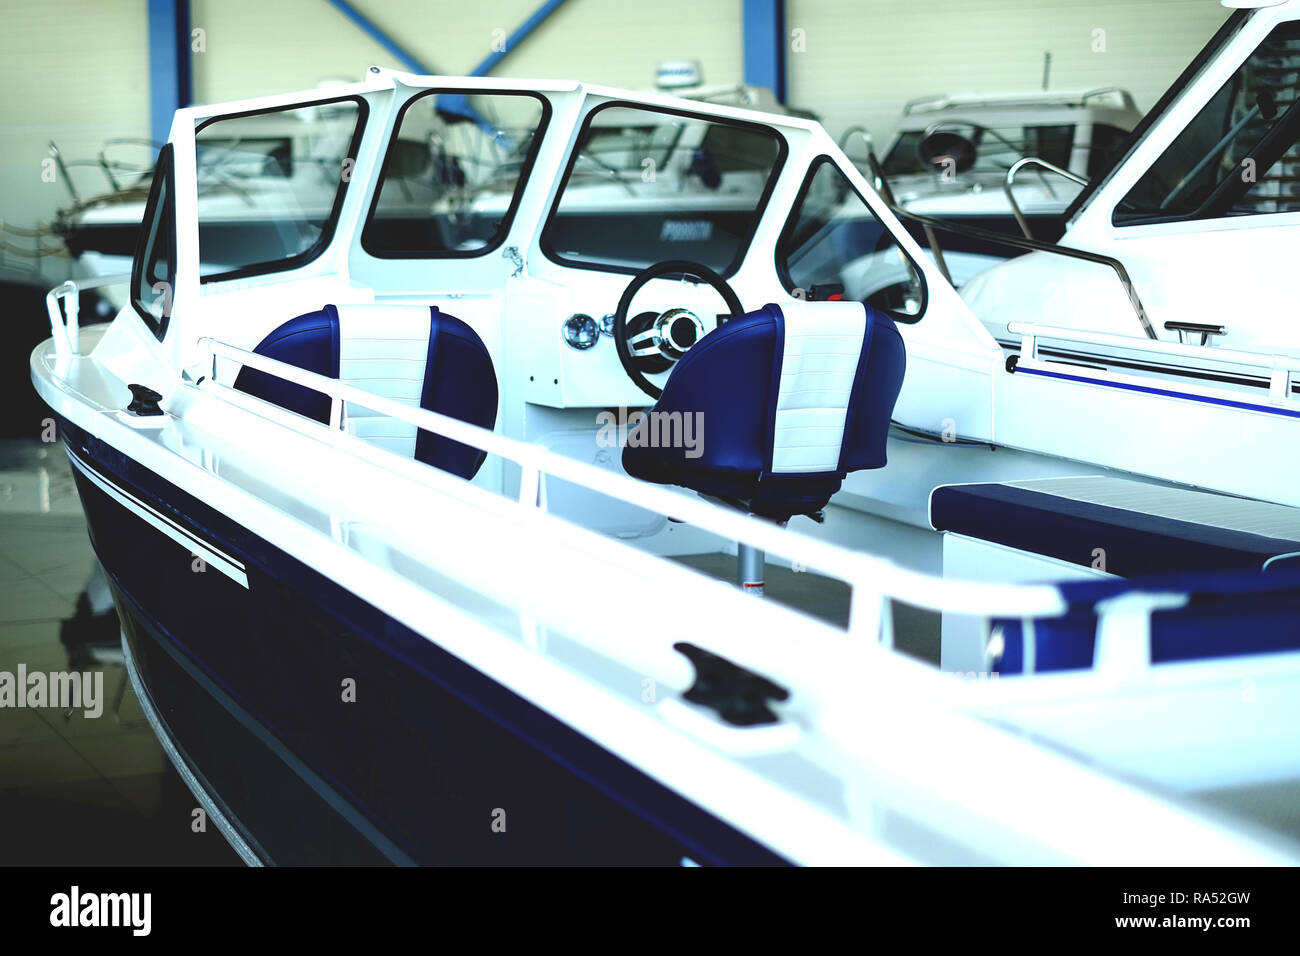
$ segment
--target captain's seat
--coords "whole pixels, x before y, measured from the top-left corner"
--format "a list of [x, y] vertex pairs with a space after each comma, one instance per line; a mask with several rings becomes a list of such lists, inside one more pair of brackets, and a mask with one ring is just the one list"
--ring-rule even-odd
[[[342, 380], [365, 391], [491, 429], [497, 415], [498, 389], [490, 354], [479, 336], [464, 321], [428, 306], [378, 304], [331, 306], [289, 320], [266, 336], [253, 352], [315, 373]], [[361, 439], [467, 479], [474, 477], [486, 456], [484, 452], [349, 402], [347, 429]], [[301, 415], [327, 424], [331, 401], [326, 395], [248, 367], [240, 371], [234, 387]]]
[[[703, 338], [678, 362], [652, 411], [630, 434], [621, 460], [628, 474], [652, 482], [682, 486], [750, 513], [782, 524], [798, 514], [817, 518], [849, 472], [884, 467], [890, 419], [903, 381], [906, 359], [903, 341], [893, 321], [882, 312], [856, 301], [776, 303], [731, 320]], [[740, 544], [738, 582], [751, 592], [762, 593], [762, 553]], [[689, 446], [661, 440], [689, 414], [698, 439]]]

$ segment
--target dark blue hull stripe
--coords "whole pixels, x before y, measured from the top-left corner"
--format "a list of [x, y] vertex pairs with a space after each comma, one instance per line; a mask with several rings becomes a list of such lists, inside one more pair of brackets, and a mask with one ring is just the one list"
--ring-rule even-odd
[[[171, 657], [201, 691], [214, 699], [252, 735], [274, 752], [276, 756], [335, 811], [357, 830], [391, 862], [402, 865], [413, 865], [414, 861], [381, 832], [371, 821], [364, 818], [329, 784], [248, 713], [228, 692], [169, 641], [155, 639], [154, 643]], [[127, 613], [136, 625], [147, 621], [146, 628], [153, 623], [143, 608], [119, 591], [115, 596], [128, 605]], [[184, 742], [178, 742], [178, 749], [185, 755]], [[219, 794], [209, 791], [209, 795], [219, 799]]]
[[1294, 410], [1263, 406], [1246, 402], [1216, 398], [1170, 390], [1124, 383], [1103, 381], [1087, 377], [1022, 367], [1017, 364], [1015, 374], [1034, 375], [1096, 385], [1104, 387], [1177, 398], [1202, 403], [1245, 409], [1275, 415], [1300, 419], [1300, 410]]
[[[588, 860], [569, 846], [591, 837], [587, 850], [606, 863], [624, 858], [610, 855], [624, 837], [631, 851], [625, 861], [677, 862], [683, 855], [704, 863], [785, 863], [780, 857], [293, 557], [69, 423], [62, 423], [69, 448], [115, 486], [176, 522], [189, 534], [243, 563], [249, 576], [246, 590], [222, 576], [191, 574], [187, 556], [172, 542], [83, 477], [78, 479], [95, 547], [118, 588], [161, 637], [160, 644], [217, 698], [302, 762], [301, 770], [346, 802], [395, 848], [417, 862], [495, 862], [500, 855], [493, 847], [441, 852], [449, 833], [423, 817], [438, 811], [402, 785], [408, 776], [432, 798], [449, 793], [448, 820], [474, 804], [476, 780], [511, 793], [516, 802], [546, 804], [569, 830], [552, 845], [532, 847], [523, 862]], [[338, 675], [356, 675], [370, 705], [339, 718]], [[286, 706], [282, 694], [301, 683], [303, 690]], [[539, 777], [537, 787], [523, 787], [513, 776]], [[479, 751], [464, 742], [462, 737], [479, 737]]]

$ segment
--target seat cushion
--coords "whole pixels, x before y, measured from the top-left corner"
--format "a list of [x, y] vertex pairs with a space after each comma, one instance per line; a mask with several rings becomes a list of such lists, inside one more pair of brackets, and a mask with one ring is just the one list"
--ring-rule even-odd
[[[269, 334], [253, 352], [347, 383], [390, 400], [426, 409], [491, 430], [495, 423], [499, 392], [490, 356], [480, 337], [466, 323], [433, 307], [395, 304], [325, 305], [323, 309], [290, 320]], [[474, 477], [486, 456], [482, 451], [445, 438], [355, 402], [348, 403], [347, 429], [359, 438], [400, 455], [413, 458], [465, 478]], [[297, 413], [327, 424], [331, 401], [325, 395], [246, 367], [236, 379], [235, 387]]]
[[[633, 476], [658, 483], [675, 484], [741, 504], [754, 513], [779, 520], [823, 509], [849, 471], [883, 466], [889, 421], [902, 381], [905, 358], [901, 337], [889, 317], [856, 302], [776, 303], [734, 319], [704, 337], [679, 361], [649, 417], [634, 429], [623, 452], [623, 467]], [[695, 443], [680, 446], [648, 439], [663, 433], [664, 416], [693, 416]]]
[[1284, 555], [1300, 553], [1300, 509], [1188, 489], [1166, 487], [1113, 476], [1086, 476], [1010, 482], [942, 486], [933, 490], [930, 501], [931, 523], [935, 528], [1090, 567], [1100, 550], [1104, 554], [1106, 571], [1119, 576], [1232, 569], [1260, 569]]
[[991, 662], [993, 670], [1006, 675], [1025, 672], [1027, 633], [1033, 641], [1033, 672], [1046, 672], [1092, 668], [1094, 661], [1099, 602], [1131, 593], [1187, 595], [1185, 605], [1151, 614], [1151, 662], [1155, 664], [1300, 650], [1300, 570], [1292, 568], [1272, 573], [1253, 571], [1158, 575], [1132, 579], [1060, 583], [1069, 610], [1061, 617], [1033, 619], [1029, 628], [1022, 620], [994, 620], [991, 627], [1002, 635], [1003, 652]]
[[[253, 349], [254, 353], [331, 378], [338, 378], [340, 358], [340, 329], [338, 313], [334, 306], [328, 305], [322, 309], [293, 318], [271, 332]], [[288, 410], [323, 423], [328, 423], [331, 403], [329, 397], [321, 393], [251, 368], [242, 368], [236, 379], [235, 388]]]

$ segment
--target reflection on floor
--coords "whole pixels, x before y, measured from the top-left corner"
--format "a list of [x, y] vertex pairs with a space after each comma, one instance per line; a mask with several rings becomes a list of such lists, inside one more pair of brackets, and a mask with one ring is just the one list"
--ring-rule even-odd
[[[170, 766], [145, 719], [120, 663], [92, 665], [103, 674], [103, 711], [97, 718], [53, 708], [0, 706], [0, 865], [237, 865], [239, 860], [212, 826], [196, 834], [191, 824], [196, 802]], [[73, 616], [94, 561], [69, 467], [61, 445], [32, 441], [0, 440], [0, 671], [16, 676], [21, 664], [28, 674], [70, 671], [69, 650], [61, 641], [62, 623]]]
[[[846, 627], [849, 619], [850, 593], [848, 586], [841, 581], [810, 572], [796, 572], [788, 568], [770, 564], [765, 569], [765, 598], [789, 606], [840, 627]], [[892, 608], [895, 630], [895, 646], [900, 651], [938, 666], [940, 657], [941, 631], [941, 614], [894, 602]], [[717, 553], [679, 557], [680, 562], [717, 579], [734, 582], [736, 574], [736, 556]]]

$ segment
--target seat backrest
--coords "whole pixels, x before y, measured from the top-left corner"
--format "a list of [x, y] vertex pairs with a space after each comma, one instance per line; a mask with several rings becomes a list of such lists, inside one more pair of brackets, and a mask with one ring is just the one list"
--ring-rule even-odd
[[664, 389], [655, 411], [701, 412], [709, 433], [696, 466], [777, 475], [839, 474], [885, 465], [888, 427], [905, 369], [905, 347], [892, 319], [858, 302], [801, 302], [767, 306], [735, 319], [703, 338], [676, 366]]
[[[747, 500], [754, 512], [778, 516], [816, 511], [837, 490], [845, 473], [884, 466], [890, 418], [902, 384], [906, 358], [902, 339], [891, 318], [860, 302], [775, 303], [734, 319], [704, 337], [677, 363], [650, 418], [631, 433], [622, 459], [629, 473], [653, 481], [678, 484], [718, 497]], [[656, 429], [655, 416], [695, 415], [705, 434], [694, 448], [653, 447], [644, 439]]]
[[[490, 356], [479, 336], [464, 322], [431, 306], [379, 304], [332, 306], [291, 319], [268, 335], [253, 352], [343, 381], [385, 398], [444, 414], [485, 428], [494, 427], [499, 394]], [[486, 456], [483, 452], [350, 402], [346, 428], [361, 439], [466, 478], [473, 477]], [[330, 404], [327, 396], [246, 367], [239, 373], [235, 387], [307, 417], [327, 423]]]

